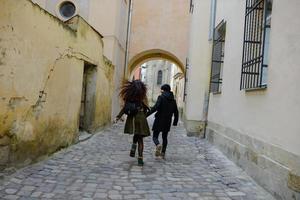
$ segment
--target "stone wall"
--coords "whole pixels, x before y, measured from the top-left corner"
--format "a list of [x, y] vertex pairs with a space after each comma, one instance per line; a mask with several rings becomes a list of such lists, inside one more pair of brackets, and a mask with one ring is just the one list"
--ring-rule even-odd
[[5, 167], [11, 165], [20, 166], [30, 163], [42, 155], [46, 155], [75, 142], [78, 137], [79, 118], [81, 99], [84, 66], [88, 64], [95, 67], [95, 87], [94, 104], [95, 111], [91, 117], [91, 130], [97, 130], [110, 122], [111, 108], [112, 83], [114, 68], [108, 62], [104, 62], [103, 53], [103, 44], [101, 36], [80, 17], [74, 17], [65, 24], [28, 0], [2, 0], [0, 10], [0, 139], [0, 166]]
[[215, 123], [210, 122], [207, 127], [206, 134], [207, 132], [207, 138], [211, 143], [215, 145], [230, 159], [242, 168], [262, 186], [266, 189], [277, 199], [283, 199], [300, 200], [300, 178], [299, 174], [300, 164], [300, 157], [274, 145], [265, 142], [246, 135], [242, 133]]

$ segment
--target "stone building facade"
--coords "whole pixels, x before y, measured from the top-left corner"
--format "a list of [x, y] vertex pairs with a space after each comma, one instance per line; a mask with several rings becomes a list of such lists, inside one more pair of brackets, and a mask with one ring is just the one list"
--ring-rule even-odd
[[75, 16], [64, 22], [55, 17], [35, 4], [28, 0], [2, 0], [0, 10], [0, 114], [0, 162], [1, 168], [13, 165], [22, 166], [34, 161], [41, 156], [50, 154], [77, 141], [79, 128], [93, 132], [111, 123], [111, 112], [114, 68], [110, 61], [103, 56], [103, 43], [102, 36], [81, 17]]
[[161, 93], [160, 92], [160, 87], [164, 84], [171, 84], [172, 74], [173, 69], [175, 66], [171, 63], [167, 61], [163, 60], [152, 60], [154, 61], [149, 61], [141, 66], [143, 70], [142, 73], [142, 77], [143, 77], [142, 81], [147, 84], [148, 88], [148, 94], [147, 94], [150, 105], [152, 105], [156, 102], [157, 98]]
[[132, 75], [134, 80], [141, 80], [147, 85], [148, 89], [148, 94], [147, 94], [150, 105], [152, 105], [156, 102], [157, 98], [161, 93], [160, 87], [164, 84], [168, 84], [170, 85], [176, 99], [179, 108], [183, 109], [184, 87], [184, 74], [179, 67], [178, 67], [173, 63], [166, 60], [153, 60], [145, 63], [136, 69]]
[[182, 114], [184, 106], [184, 96], [185, 80], [185, 76], [183, 72], [177, 67], [173, 68], [173, 70], [174, 70], [172, 74], [173, 74], [171, 82], [171, 86], [176, 99], [177, 105], [179, 109], [180, 107], [180, 113]]
[[230, 158], [249, 173], [257, 182], [269, 191], [278, 199], [300, 199], [300, 128], [299, 124], [300, 114], [300, 95], [298, 87], [299, 72], [300, 37], [299, 33], [300, 21], [296, 16], [300, 8], [300, 2], [296, 0], [291, 0], [287, 2], [274, 0], [241, 1], [237, 0], [228, 1], [202, 0], [194, 0], [192, 4], [190, 38], [189, 62], [187, 73], [188, 80], [187, 85], [186, 110], [187, 127], [191, 130], [198, 131], [205, 135], [207, 139], [217, 146]]

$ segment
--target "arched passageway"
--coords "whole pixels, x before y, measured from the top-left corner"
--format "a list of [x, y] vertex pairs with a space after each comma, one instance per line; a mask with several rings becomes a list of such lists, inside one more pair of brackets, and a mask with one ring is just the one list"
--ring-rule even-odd
[[183, 74], [185, 71], [185, 67], [183, 63], [173, 54], [167, 51], [166, 51], [159, 49], [152, 49], [140, 53], [134, 56], [130, 61], [128, 67], [127, 73], [128, 77], [131, 77], [136, 68], [140, 66], [142, 64], [148, 61], [155, 60], [166, 60], [171, 62], [178, 66], [178, 67], [181, 71]]
[[[170, 84], [177, 99], [182, 108], [183, 104], [185, 79], [185, 63], [188, 51], [189, 38], [190, 12], [189, 14], [190, 3], [189, 1], [177, 0], [168, 0], [164, 1], [158, 0], [132, 0], [132, 18], [130, 30], [128, 57], [128, 61], [126, 58], [126, 77], [131, 79], [135, 77], [134, 73], [139, 67], [140, 71], [140, 76], [142, 71], [145, 73], [145, 68], [147, 68], [147, 75], [152, 77], [150, 82], [154, 92], [152, 96], [156, 101], [156, 97], [160, 90], [160, 82], [158, 78], [160, 68], [162, 71], [162, 79], [161, 83], [168, 83]], [[170, 64], [174, 64], [176, 66], [169, 68]], [[149, 78], [146, 83], [149, 85]], [[169, 80], [165, 78], [169, 76]], [[169, 73], [171, 69], [172, 73]]]
[[180, 60], [175, 56], [172, 53], [158, 49], [153, 49], [138, 54], [131, 59], [128, 69], [128, 78], [131, 80], [142, 80], [148, 87], [148, 93], [147, 93], [149, 104], [152, 105], [156, 102], [157, 98], [160, 94], [160, 87], [164, 84], [168, 84], [170, 85], [178, 104], [179, 109], [183, 107], [184, 85], [185, 84], [184, 73], [184, 66]]
[[[130, 67], [135, 67], [142, 62], [148, 59], [164, 59], [172, 62], [179, 66], [184, 72], [184, 64], [187, 57], [189, 40], [189, 35], [190, 15], [189, 11], [190, 5], [190, 1], [182, 0], [167, 0], [163, 1], [159, 0], [133, 0], [132, 18], [129, 45], [129, 52], [128, 59]], [[132, 72], [132, 69], [128, 70]]]

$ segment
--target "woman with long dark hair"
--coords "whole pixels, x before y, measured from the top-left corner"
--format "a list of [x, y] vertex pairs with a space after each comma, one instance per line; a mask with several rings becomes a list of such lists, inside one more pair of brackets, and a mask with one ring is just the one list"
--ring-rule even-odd
[[138, 146], [138, 166], [144, 166], [143, 155], [143, 151], [144, 147], [143, 138], [149, 136], [150, 136], [150, 131], [146, 117], [146, 115], [149, 109], [147, 105], [147, 87], [142, 81], [138, 80], [132, 81], [126, 81], [122, 84], [119, 96], [124, 101], [124, 105], [119, 114], [117, 115], [116, 120], [117, 122], [125, 113], [127, 116], [124, 131], [125, 134], [133, 134], [133, 141], [130, 152], [130, 157], [135, 157], [136, 150]]

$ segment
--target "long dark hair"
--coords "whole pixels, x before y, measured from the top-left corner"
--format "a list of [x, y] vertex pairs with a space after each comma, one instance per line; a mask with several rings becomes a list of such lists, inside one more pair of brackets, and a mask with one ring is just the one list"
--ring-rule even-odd
[[125, 102], [126, 102], [130, 101], [143, 103], [147, 105], [147, 87], [142, 81], [138, 80], [131, 81], [125, 80], [121, 86], [119, 95], [121, 99]]

